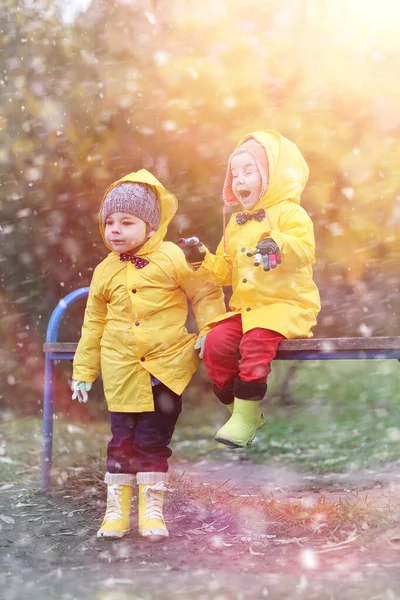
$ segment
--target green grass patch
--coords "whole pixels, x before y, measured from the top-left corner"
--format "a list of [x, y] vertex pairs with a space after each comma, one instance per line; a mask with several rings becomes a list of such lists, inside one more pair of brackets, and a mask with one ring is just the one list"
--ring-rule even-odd
[[262, 402], [262, 409], [267, 418], [267, 425], [261, 430], [250, 448], [242, 450], [225, 450], [213, 441], [215, 430], [229, 417], [227, 412], [222, 406], [214, 411], [192, 407], [192, 415], [187, 409], [178, 429], [176, 448], [179, 456], [193, 458], [197, 456], [223, 458], [228, 456], [249, 457], [255, 462], [278, 463], [306, 471], [319, 473], [349, 470], [354, 471], [400, 458], [400, 364], [393, 360], [379, 361], [310, 361], [301, 364], [291, 383], [291, 404], [283, 406], [276, 402], [268, 402], [268, 396], [279, 397], [279, 388], [288, 365], [279, 362], [272, 374], [266, 401]]
[[[53, 435], [53, 462], [56, 482], [61, 483], [67, 470], [82, 469], [90, 468], [95, 470], [104, 468], [106, 451], [106, 445], [110, 437], [108, 421], [85, 424], [68, 422], [66, 418], [60, 419], [55, 416]], [[38, 417], [21, 417], [11, 419], [0, 423], [0, 481], [5, 482], [38, 481], [40, 472], [42, 433], [42, 420]]]

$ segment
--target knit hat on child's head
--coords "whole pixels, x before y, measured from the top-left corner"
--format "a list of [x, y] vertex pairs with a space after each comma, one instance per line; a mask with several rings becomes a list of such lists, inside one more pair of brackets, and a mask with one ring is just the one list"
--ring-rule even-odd
[[124, 182], [117, 185], [110, 190], [106, 196], [103, 203], [102, 212], [103, 224], [109, 215], [114, 212], [128, 212], [148, 223], [153, 230], [157, 230], [159, 226], [161, 215], [161, 209], [158, 195], [156, 191], [153, 187], [143, 183], [128, 182]]
[[254, 139], [248, 139], [234, 150], [229, 159], [226, 177], [223, 188], [223, 199], [225, 204], [231, 206], [240, 204], [239, 200], [237, 199], [232, 190], [232, 177], [231, 162], [233, 158], [239, 154], [247, 153], [252, 157], [256, 164], [261, 176], [262, 184], [260, 198], [262, 198], [266, 191], [268, 186], [269, 167], [267, 154], [263, 146]]

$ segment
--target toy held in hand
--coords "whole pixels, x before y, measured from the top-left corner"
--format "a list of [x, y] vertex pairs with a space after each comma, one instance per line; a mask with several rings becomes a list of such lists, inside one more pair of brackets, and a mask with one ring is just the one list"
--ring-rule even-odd
[[188, 262], [191, 263], [192, 267], [196, 269], [199, 268], [205, 257], [206, 248], [202, 242], [196, 237], [192, 237], [188, 238], [181, 238], [177, 240], [177, 244], [183, 251]]
[[258, 247], [247, 252], [247, 256], [254, 256], [254, 266], [259, 266], [262, 261], [264, 271], [268, 271], [277, 267], [282, 261], [280, 248], [272, 238], [265, 238], [259, 242]]

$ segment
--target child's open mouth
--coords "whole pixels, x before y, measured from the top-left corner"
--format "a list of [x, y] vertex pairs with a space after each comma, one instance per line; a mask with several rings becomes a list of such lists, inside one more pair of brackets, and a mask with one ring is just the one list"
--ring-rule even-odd
[[246, 190], [240, 190], [239, 193], [242, 199], [246, 198], [250, 196], [250, 191]]

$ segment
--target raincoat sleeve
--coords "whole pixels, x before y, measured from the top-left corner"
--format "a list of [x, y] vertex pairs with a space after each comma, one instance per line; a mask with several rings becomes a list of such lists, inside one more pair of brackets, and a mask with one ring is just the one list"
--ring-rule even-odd
[[205, 335], [208, 331], [207, 323], [226, 312], [226, 308], [224, 300], [224, 296], [222, 288], [211, 281], [206, 281], [198, 277], [198, 270], [194, 273], [188, 264], [182, 251], [180, 250], [180, 259], [175, 261], [175, 266], [177, 273], [179, 286], [183, 289], [191, 303], [193, 311], [199, 331], [199, 335]]
[[314, 229], [312, 221], [304, 209], [297, 205], [292, 205], [289, 210], [284, 210], [279, 223], [280, 231], [271, 230], [269, 233], [263, 234], [262, 238], [271, 237], [278, 245], [281, 251], [282, 257], [282, 267], [289, 269], [299, 269], [315, 263], [315, 246]]
[[100, 371], [100, 344], [103, 333], [106, 320], [107, 308], [107, 304], [105, 299], [101, 293], [99, 283], [99, 267], [96, 267], [90, 286], [89, 292], [81, 334], [81, 336], [73, 362], [73, 379], [88, 382], [94, 382]]
[[195, 276], [197, 277], [221, 286], [228, 286], [232, 285], [232, 264], [228, 253], [224, 255], [224, 243], [222, 239], [218, 246], [215, 254], [212, 253], [207, 249], [204, 260], [199, 268], [195, 272]]

